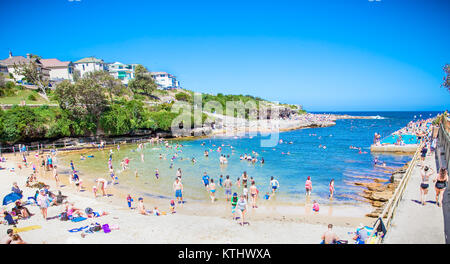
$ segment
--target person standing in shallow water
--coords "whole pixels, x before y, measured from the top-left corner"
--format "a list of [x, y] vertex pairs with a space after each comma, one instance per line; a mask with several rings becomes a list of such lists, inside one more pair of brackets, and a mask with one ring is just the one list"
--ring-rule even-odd
[[230, 179], [229, 180], [229, 175], [227, 175], [225, 180], [223, 184], [223, 185], [225, 192], [225, 196], [227, 203], [229, 200], [231, 195], [232, 187], [232, 183]]
[[209, 187], [211, 200], [213, 204], [215, 200], [215, 197], [216, 187], [213, 179], [211, 179], [210, 182]]
[[308, 176], [306, 181], [305, 184], [306, 195], [309, 196], [311, 195], [312, 187], [312, 183], [311, 178], [312, 177]]
[[175, 181], [173, 185], [173, 188], [175, 192], [175, 196], [178, 202], [178, 203], [182, 203], [183, 200], [182, 195], [183, 190], [183, 186], [179, 178], [177, 177], [176, 176]]
[[330, 183], [329, 184], [329, 188], [330, 194], [329, 199], [332, 199], [333, 198], [334, 190], [335, 190], [334, 187], [334, 179], [331, 179]]

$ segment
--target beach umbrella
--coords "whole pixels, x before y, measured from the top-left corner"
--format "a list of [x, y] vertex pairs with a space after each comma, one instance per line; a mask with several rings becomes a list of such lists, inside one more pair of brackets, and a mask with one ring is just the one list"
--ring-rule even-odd
[[21, 195], [17, 193], [13, 192], [9, 194], [4, 197], [3, 201], [3, 205], [9, 205], [7, 204], [12, 203], [22, 198], [22, 195]]

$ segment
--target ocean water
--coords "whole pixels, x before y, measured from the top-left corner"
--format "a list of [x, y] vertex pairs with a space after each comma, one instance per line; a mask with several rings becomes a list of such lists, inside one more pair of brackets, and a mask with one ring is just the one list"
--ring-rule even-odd
[[[262, 196], [270, 190], [270, 177], [273, 176], [281, 183], [276, 198], [279, 201], [304, 203], [305, 199], [305, 179], [310, 176], [313, 184], [312, 199], [323, 201], [328, 199], [328, 185], [331, 179], [335, 180], [335, 203], [359, 203], [355, 198], [362, 189], [353, 185], [353, 181], [367, 181], [366, 177], [389, 178], [391, 174], [386, 170], [374, 166], [373, 160], [375, 156], [389, 167], [401, 167], [411, 159], [411, 155], [374, 154], [369, 151], [375, 132], [380, 133], [383, 138], [406, 125], [409, 121], [435, 116], [439, 112], [336, 112], [336, 114], [364, 115], [369, 116], [380, 115], [383, 119], [351, 119], [337, 120], [334, 127], [304, 129], [280, 133], [279, 138], [288, 143], [279, 144], [274, 147], [261, 147], [261, 136], [235, 138], [217, 137], [188, 140], [171, 140], [170, 145], [184, 144], [173, 163], [173, 168], [169, 168], [175, 149], [167, 149], [162, 145], [144, 144], [144, 162], [141, 161], [141, 152], [137, 150], [137, 144], [121, 145], [120, 151], [114, 148], [113, 165], [120, 182], [112, 188], [121, 188], [135, 196], [140, 195], [169, 199], [175, 197], [172, 188], [177, 168], [181, 168], [183, 173], [184, 197], [186, 201], [192, 200], [210, 202], [209, 195], [205, 190], [201, 179], [205, 171], [216, 183], [217, 188], [216, 197], [220, 199], [225, 195], [219, 184], [219, 175], [229, 175], [234, 184], [244, 171], [255, 180]], [[70, 160], [74, 161], [76, 169], [80, 171], [80, 176], [84, 181], [93, 183], [95, 178], [101, 177], [110, 180], [107, 164], [109, 151], [93, 150], [85, 155], [95, 155], [81, 162], [79, 154], [71, 154], [62, 157], [59, 163], [68, 169]], [[265, 164], [253, 164], [238, 158], [245, 153], [251, 154], [253, 150], [265, 159]], [[129, 170], [121, 172], [120, 163], [125, 156], [131, 159]], [[219, 159], [221, 154], [229, 155], [228, 164], [220, 166]], [[234, 185], [232, 190], [241, 193], [243, 189]], [[361, 147], [362, 154], [349, 146]], [[155, 173], [156, 167], [159, 171], [160, 178], [156, 180]], [[208, 157], [204, 157], [204, 150], [211, 150]], [[192, 157], [198, 160], [194, 165], [191, 161]], [[217, 151], [218, 146], [222, 146], [222, 152]], [[133, 173], [138, 170], [138, 179]], [[160, 154], [167, 159], [160, 159]], [[67, 169], [61, 173], [69, 173]], [[325, 145], [326, 149], [318, 147]], [[289, 151], [290, 155], [283, 154]]]

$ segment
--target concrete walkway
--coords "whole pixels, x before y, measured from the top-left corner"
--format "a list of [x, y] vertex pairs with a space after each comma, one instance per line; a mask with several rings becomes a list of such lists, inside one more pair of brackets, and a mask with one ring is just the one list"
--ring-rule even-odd
[[434, 153], [426, 157], [424, 164], [432, 168], [434, 172], [430, 179], [428, 193], [425, 198], [426, 205], [421, 205], [420, 200], [420, 191], [419, 187], [421, 182], [421, 173], [420, 173], [422, 161], [417, 162], [410, 179], [406, 187], [405, 192], [394, 215], [391, 227], [384, 240], [385, 244], [446, 244], [445, 226], [444, 210], [448, 210], [448, 191], [444, 193], [443, 207], [437, 207], [435, 200], [435, 190], [433, 180], [436, 175], [437, 168], [440, 162], [438, 153], [437, 152], [438, 160]]

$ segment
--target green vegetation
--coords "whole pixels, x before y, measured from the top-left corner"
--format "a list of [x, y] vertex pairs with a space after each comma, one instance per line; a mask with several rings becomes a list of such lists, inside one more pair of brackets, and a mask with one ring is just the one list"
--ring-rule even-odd
[[128, 86], [132, 92], [145, 95], [151, 95], [153, 91], [157, 88], [157, 85], [151, 76], [149, 72], [145, 67], [141, 65], [137, 65], [135, 69], [135, 78], [130, 81], [128, 85]]
[[[14, 83], [0, 73], [0, 103], [15, 105], [9, 110], [0, 110], [0, 143], [12, 143], [46, 139], [54, 139], [65, 137], [94, 136], [100, 131], [109, 136], [130, 135], [143, 132], [162, 131], [170, 131], [174, 119], [179, 116], [182, 112], [172, 112], [174, 100], [190, 103], [194, 102], [194, 92], [187, 90], [165, 91], [156, 89], [156, 84], [145, 67], [138, 65], [135, 72], [135, 79], [131, 80], [127, 87], [106, 72], [94, 72], [75, 78], [75, 82], [62, 81], [51, 90], [35, 69], [36, 64], [30, 64], [21, 69], [27, 80], [34, 83], [39, 87], [38, 91], [28, 89]], [[203, 108], [207, 102], [217, 101], [220, 107], [226, 111], [226, 103], [230, 101], [239, 102], [244, 104], [251, 101], [257, 103], [268, 102], [260, 98], [248, 95], [224, 95], [220, 93], [216, 95], [202, 94]], [[18, 106], [23, 100], [27, 104], [37, 104], [41, 107]], [[208, 118], [208, 114], [202, 113], [202, 124]], [[194, 120], [195, 116], [191, 115], [191, 127], [195, 127]], [[249, 113], [247, 110], [244, 117], [248, 118]], [[50, 108], [49, 104], [56, 104]]]
[[191, 102], [193, 101], [192, 96], [182, 92], [178, 92], [180, 93], [175, 94], [175, 99], [179, 101]]

